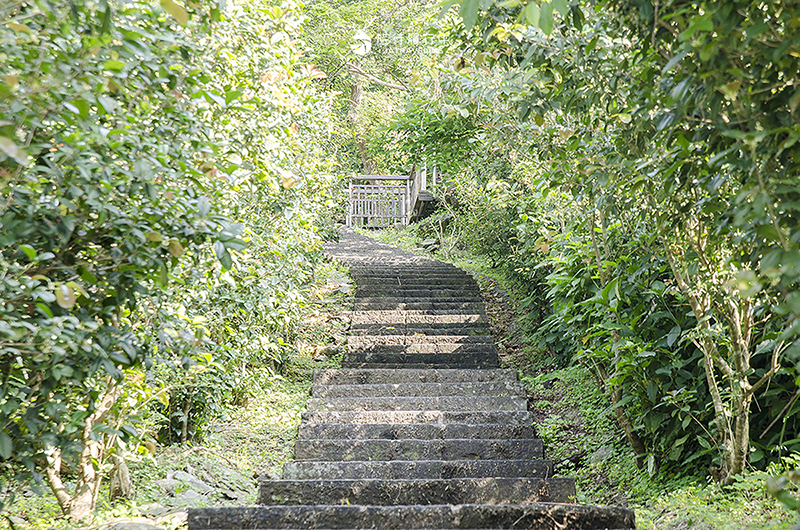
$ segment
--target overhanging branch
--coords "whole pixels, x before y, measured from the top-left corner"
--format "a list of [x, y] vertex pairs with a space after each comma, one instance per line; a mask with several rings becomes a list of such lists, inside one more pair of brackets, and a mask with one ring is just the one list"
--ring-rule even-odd
[[391, 83], [382, 80], [364, 71], [361, 68], [349, 62], [346, 66], [346, 72], [359, 75], [372, 82], [385, 87], [396, 90], [411, 91], [411, 89], [405, 86]]

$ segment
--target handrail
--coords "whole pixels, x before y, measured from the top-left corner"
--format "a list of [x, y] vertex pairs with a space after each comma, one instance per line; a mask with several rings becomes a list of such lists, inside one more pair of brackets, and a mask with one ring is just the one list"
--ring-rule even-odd
[[[372, 220], [379, 225], [388, 226], [392, 218], [407, 226], [419, 211], [414, 211], [418, 204], [420, 193], [426, 191], [427, 185], [427, 167], [424, 163], [420, 168], [416, 164], [412, 167], [410, 175], [359, 175], [351, 177], [348, 192], [348, 206], [346, 222], [348, 226], [360, 225], [362, 219]], [[435, 166], [431, 181], [434, 185], [437, 175]], [[355, 184], [356, 181], [365, 181], [369, 184]]]
[[406, 212], [407, 216], [407, 220], [406, 224], [409, 224], [413, 215], [414, 208], [417, 202], [422, 183], [422, 171], [415, 165], [412, 169], [412, 173], [409, 178], [410, 182], [409, 199], [409, 204]]

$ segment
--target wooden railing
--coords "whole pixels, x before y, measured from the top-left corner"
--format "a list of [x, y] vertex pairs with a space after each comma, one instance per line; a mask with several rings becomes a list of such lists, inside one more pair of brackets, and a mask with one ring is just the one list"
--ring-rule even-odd
[[[415, 166], [410, 175], [362, 175], [351, 180], [348, 192], [348, 201], [347, 226], [355, 226], [381, 228], [397, 224], [408, 225], [415, 214], [414, 208], [418, 206], [419, 193], [427, 189], [427, 168], [423, 165], [420, 169]], [[437, 175], [435, 167], [432, 176], [435, 182]], [[367, 181], [368, 183], [356, 183], [356, 181]]]
[[413, 204], [409, 205], [410, 191], [409, 184], [410, 176], [372, 175], [359, 176], [357, 180], [367, 180], [370, 184], [357, 184], [351, 181], [349, 188], [347, 226], [373, 227], [378, 228], [391, 226], [397, 223], [408, 225]]

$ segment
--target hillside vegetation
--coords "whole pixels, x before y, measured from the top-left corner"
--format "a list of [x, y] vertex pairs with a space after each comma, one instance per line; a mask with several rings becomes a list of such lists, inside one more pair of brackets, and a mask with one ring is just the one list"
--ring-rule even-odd
[[[701, 492], [686, 498], [723, 512], [745, 497], [766, 510], [756, 526], [779, 514], [770, 498], [796, 513], [800, 430], [800, 3], [737, 0], [589, 0], [309, 1], [236, 0], [230, 1], [6, 0], [0, 7], [0, 511], [10, 526], [90, 526], [113, 510], [128, 510], [162, 476], [141, 463], [173, 454], [184, 471], [194, 447], [214, 447], [220, 427], [258, 401], [287, 423], [277, 436], [287, 445], [308, 369], [342, 342], [332, 317], [319, 324], [330, 267], [322, 262], [321, 244], [344, 219], [345, 181], [354, 174], [405, 173], [422, 164], [439, 167], [438, 210], [414, 231], [435, 242], [443, 259], [473, 259], [514, 294], [518, 347], [509, 362], [526, 374], [534, 396], [579, 379], [573, 390], [597, 407], [588, 421], [614, 433], [614, 458], [603, 458], [597, 475], [615, 481], [612, 496], [596, 496], [604, 484], [582, 487], [597, 502], [627, 502], [662, 490]], [[556, 414], [549, 416], [552, 443], [582, 462], [608, 444], [580, 447], [559, 437]], [[280, 443], [276, 455], [227, 466], [246, 475], [274, 467], [289, 455]], [[31, 507], [33, 491], [44, 491], [43, 512]]]

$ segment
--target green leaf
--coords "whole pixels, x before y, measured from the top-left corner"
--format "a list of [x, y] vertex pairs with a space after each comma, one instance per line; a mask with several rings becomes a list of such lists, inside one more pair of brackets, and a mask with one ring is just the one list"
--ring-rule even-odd
[[442, 19], [449, 11], [454, 4], [458, 3], [458, 0], [448, 0], [439, 4], [439, 10], [438, 19]]
[[110, 97], [106, 96], [98, 96], [97, 100], [100, 106], [104, 109], [106, 113], [111, 114], [115, 111], [117, 105], [116, 100]]
[[162, 265], [160, 269], [159, 280], [159, 281], [162, 286], [163, 287], [167, 287], [169, 279], [168, 276], [168, 271], [166, 265], [166, 263], [162, 263]]
[[682, 60], [688, 53], [688, 49], [684, 49], [669, 60], [661, 71], [662, 75], [666, 73], [670, 70]]
[[671, 329], [666, 338], [668, 347], [672, 347], [680, 336], [681, 334], [681, 327], [677, 325]]
[[188, 23], [189, 19], [189, 15], [187, 11], [181, 6], [171, 0], [160, 0], [160, 4], [162, 8], [175, 18], [180, 24], [184, 26]]
[[31, 246], [27, 244], [22, 244], [19, 248], [21, 251], [25, 253], [27, 257], [31, 260], [35, 259], [37, 254], [34, 248]]
[[470, 29], [475, 25], [480, 4], [480, 0], [461, 0], [461, 3], [459, 13], [462, 18], [465, 28]]
[[214, 244], [214, 250], [216, 255], [220, 262], [226, 270], [230, 270], [232, 266], [232, 258], [230, 254], [225, 246], [225, 244], [220, 241], [216, 241]]
[[4, 460], [8, 460], [11, 456], [13, 451], [13, 442], [9, 435], [4, 432], [0, 432], [0, 455]]
[[177, 258], [181, 256], [184, 252], [184, 249], [180, 242], [176, 239], [171, 239], [168, 244], [168, 249], [171, 255]]
[[77, 297], [73, 289], [67, 284], [61, 283], [57, 283], [55, 287], [56, 302], [61, 307], [65, 309], [70, 309], [77, 303]]
[[539, 27], [540, 15], [540, 10], [539, 6], [535, 2], [531, 2], [526, 8], [524, 12], [524, 17], [528, 24], [532, 26]]
[[107, 70], [118, 72], [123, 70], [125, 66], [124, 62], [117, 60], [108, 60], [103, 65], [104, 69]]
[[553, 5], [547, 2], [543, 2], [540, 8], [540, 14], [539, 27], [546, 35], [550, 35], [553, 29], [554, 24], [553, 13]]
[[4, 136], [0, 136], [0, 151], [1, 151], [21, 165], [27, 163], [27, 153], [21, 148], [10, 138]]
[[13, 22], [7, 23], [7, 27], [15, 31], [25, 33], [29, 35], [31, 35], [31, 31], [29, 27], [26, 25]]
[[553, 4], [554, 9], [558, 12], [563, 16], [567, 15], [569, 11], [569, 3], [565, 0], [553, 0], [552, 4]]

